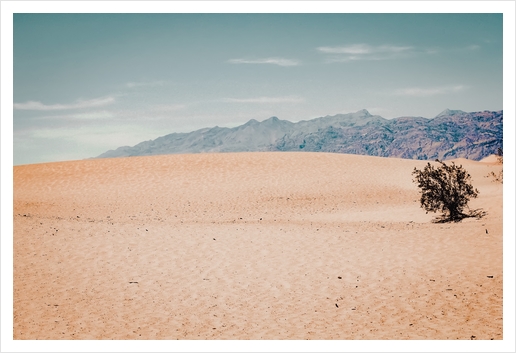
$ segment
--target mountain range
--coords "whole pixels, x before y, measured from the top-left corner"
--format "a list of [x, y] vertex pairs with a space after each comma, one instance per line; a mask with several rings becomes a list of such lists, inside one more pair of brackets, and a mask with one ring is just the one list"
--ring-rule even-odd
[[401, 117], [388, 120], [377, 115], [372, 115], [365, 109], [354, 113], [340, 114], [301, 121], [295, 123], [275, 117], [259, 122], [253, 119], [242, 125], [233, 128], [219, 127], [206, 128], [187, 133], [172, 133], [153, 140], [142, 142], [134, 146], [124, 146], [106, 152], [95, 158], [105, 158], [167, 154], [224, 152], [265, 151], [299, 151], [343, 153], [425, 160], [463, 158], [478, 160], [497, 152], [498, 148], [503, 148], [503, 111], [485, 111], [468, 113], [460, 110], [445, 110], [432, 119], [420, 117]]

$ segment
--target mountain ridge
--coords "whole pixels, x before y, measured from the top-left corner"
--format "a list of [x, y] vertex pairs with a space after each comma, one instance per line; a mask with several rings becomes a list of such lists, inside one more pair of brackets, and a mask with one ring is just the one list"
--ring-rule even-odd
[[124, 146], [106, 152], [94, 158], [107, 158], [165, 154], [226, 152], [277, 151], [303, 151], [345, 153], [414, 159], [437, 159], [466, 158], [479, 160], [495, 152], [503, 146], [503, 111], [484, 111], [467, 113], [463, 111], [446, 109], [433, 118], [429, 119], [421, 117], [400, 117], [392, 119], [386, 119], [378, 115], [373, 115], [363, 109], [354, 113], [340, 114], [295, 122], [280, 119], [274, 116], [260, 122], [254, 119], [234, 128], [220, 127], [205, 128], [186, 133], [173, 133], [140, 143], [134, 146]]

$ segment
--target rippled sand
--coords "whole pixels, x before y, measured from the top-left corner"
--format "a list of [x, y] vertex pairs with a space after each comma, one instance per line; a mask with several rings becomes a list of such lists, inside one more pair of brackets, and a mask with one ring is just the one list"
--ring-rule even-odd
[[422, 168], [427, 162], [397, 159], [322, 153], [228, 153], [119, 158], [15, 166], [14, 176], [14, 340], [51, 339], [144, 339], [148, 340], [205, 339], [385, 340], [396, 339], [502, 340], [502, 186], [484, 176], [502, 168], [494, 162], [455, 161], [467, 169], [481, 194], [469, 206], [487, 211], [486, 217], [449, 224], [432, 223], [433, 216], [419, 207], [418, 192], [410, 174], [415, 167]]

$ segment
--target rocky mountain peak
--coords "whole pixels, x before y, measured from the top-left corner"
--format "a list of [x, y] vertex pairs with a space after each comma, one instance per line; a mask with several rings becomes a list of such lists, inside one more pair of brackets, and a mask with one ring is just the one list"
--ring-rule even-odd
[[301, 121], [294, 123], [287, 120], [281, 120], [273, 116], [261, 122], [251, 118], [246, 124], [231, 128], [220, 128], [202, 129], [188, 133], [176, 133], [157, 138], [156, 140], [143, 142], [132, 147], [126, 146], [102, 154], [97, 158], [183, 153], [260, 151], [302, 151], [343, 153], [402, 158], [432, 160], [437, 159], [466, 158], [478, 160], [495, 153], [503, 144], [503, 111], [488, 111], [468, 113], [458, 110], [446, 109], [433, 119], [427, 119], [419, 117], [406, 117], [387, 120], [377, 115], [371, 115], [365, 108], [354, 113], [340, 114]]
[[357, 110], [356, 114], [359, 114], [365, 117], [369, 117], [372, 116], [368, 111], [367, 109], [363, 109], [358, 111]]
[[280, 121], [280, 119], [279, 119], [275, 116], [271, 117], [270, 118], [263, 121], [263, 123], [276, 123]]
[[451, 116], [459, 114], [467, 114], [467, 113], [461, 110], [451, 110], [447, 108], [447, 109], [444, 110], [435, 117], [436, 118], [447, 116]]
[[244, 126], [246, 126], [258, 124], [260, 123], [255, 119], [250, 119], [248, 122], [243, 125]]

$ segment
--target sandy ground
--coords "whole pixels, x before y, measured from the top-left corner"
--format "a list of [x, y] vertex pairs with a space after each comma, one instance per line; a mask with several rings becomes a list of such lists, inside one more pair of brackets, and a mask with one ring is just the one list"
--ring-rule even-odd
[[379, 339], [502, 339], [502, 198], [502, 185], [485, 176], [502, 168], [493, 159], [480, 162], [457, 160], [472, 176], [472, 183], [481, 193], [469, 206], [488, 212], [483, 219], [466, 219], [460, 223], [438, 224], [419, 205], [418, 190], [410, 175], [414, 167], [423, 168], [426, 162], [421, 161], [321, 153], [236, 153], [154, 156], [14, 166], [14, 339]]

